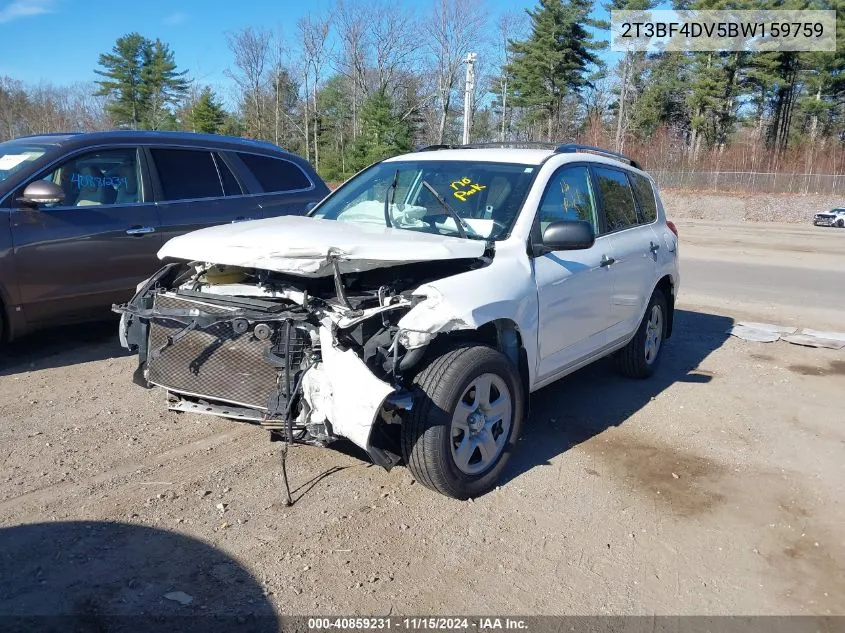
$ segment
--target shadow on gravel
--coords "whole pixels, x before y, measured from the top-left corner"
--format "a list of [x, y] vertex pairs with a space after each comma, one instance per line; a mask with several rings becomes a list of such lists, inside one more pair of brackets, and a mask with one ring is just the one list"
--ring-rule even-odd
[[68, 366], [81, 363], [119, 357], [128, 355], [128, 351], [121, 348], [117, 335], [118, 323], [116, 319], [74, 325], [34, 332], [0, 347], [0, 376], [8, 375], [41, 369]]
[[92, 521], [41, 523], [0, 529], [0, 630], [5, 632], [66, 631], [102, 632], [171, 631], [279, 631], [278, 622], [272, 606], [256, 580], [241, 564], [208, 544], [181, 534], [130, 524]]
[[672, 337], [666, 343], [660, 367], [651, 378], [643, 380], [628, 379], [618, 374], [611, 359], [603, 359], [533, 394], [531, 416], [524, 428], [523, 436], [503, 476], [502, 484], [535, 467], [549, 464], [552, 458], [611, 427], [619, 426], [661, 392], [677, 382], [709, 383], [711, 376], [693, 371], [706, 357], [721, 346], [730, 335], [726, 332], [733, 326], [733, 319], [708, 313], [676, 310]]

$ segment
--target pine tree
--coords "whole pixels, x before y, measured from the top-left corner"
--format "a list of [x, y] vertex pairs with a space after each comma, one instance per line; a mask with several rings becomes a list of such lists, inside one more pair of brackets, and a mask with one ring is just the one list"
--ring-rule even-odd
[[361, 169], [374, 162], [390, 156], [409, 151], [411, 147], [411, 132], [407, 122], [396, 116], [393, 111], [393, 104], [385, 90], [380, 90], [373, 93], [364, 103], [360, 113], [362, 130], [357, 138], [354, 152], [355, 170]]
[[104, 70], [95, 69], [95, 73], [106, 79], [96, 81], [100, 88], [96, 95], [109, 97], [110, 101], [107, 107], [107, 111], [116, 124], [128, 126], [133, 129], [139, 129], [146, 107], [143, 102], [142, 83], [143, 54], [147, 41], [139, 33], [132, 33], [117, 39], [111, 53], [99, 55], [98, 63]]
[[173, 120], [171, 106], [175, 106], [186, 95], [188, 88], [188, 82], [185, 77], [187, 71], [177, 71], [174, 55], [168, 45], [157, 39], [153, 41], [146, 40], [143, 52], [143, 63], [141, 71], [141, 95], [146, 105], [146, 115], [142, 123], [146, 129], [156, 130], [167, 127], [167, 123]]
[[649, 57], [647, 61], [648, 70], [643, 81], [644, 87], [643, 92], [631, 111], [630, 129], [641, 138], [648, 138], [660, 127], [666, 125], [679, 130], [688, 130], [690, 126], [690, 118], [686, 98], [688, 82], [687, 57], [681, 52], [663, 52]]
[[133, 129], [160, 129], [176, 125], [171, 108], [186, 94], [188, 83], [185, 77], [186, 71], [178, 72], [172, 51], [159, 40], [151, 41], [135, 32], [117, 39], [111, 53], [99, 55], [98, 63], [103, 68], [94, 72], [105, 79], [96, 81], [100, 88], [96, 94], [109, 98], [107, 109], [115, 124]]
[[206, 86], [202, 91], [188, 113], [186, 122], [191, 130], [196, 132], [211, 133], [219, 133], [223, 126], [226, 120], [226, 113], [222, 105], [217, 99], [210, 87]]
[[577, 94], [583, 87], [592, 85], [592, 74], [602, 63], [593, 52], [606, 46], [605, 42], [595, 42], [587, 27], [603, 25], [589, 17], [593, 6], [591, 0], [540, 0], [537, 9], [526, 11], [531, 19], [531, 34], [527, 40], [519, 42], [511, 42], [512, 60], [506, 71], [510, 73], [515, 105], [539, 109], [545, 115], [548, 140], [552, 140], [555, 130], [560, 127], [560, 117], [564, 100], [568, 95]]

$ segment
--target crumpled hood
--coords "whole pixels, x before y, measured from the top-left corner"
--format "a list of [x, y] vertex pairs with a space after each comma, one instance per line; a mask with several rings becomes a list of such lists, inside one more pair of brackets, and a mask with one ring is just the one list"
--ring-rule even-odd
[[309, 277], [325, 276], [333, 273], [330, 257], [336, 257], [341, 273], [356, 272], [414, 262], [481, 257], [486, 247], [485, 241], [444, 236], [371, 224], [345, 222], [297, 216], [284, 216], [275, 218], [209, 227], [171, 239], [158, 252], [159, 259], [170, 258], [260, 269]]

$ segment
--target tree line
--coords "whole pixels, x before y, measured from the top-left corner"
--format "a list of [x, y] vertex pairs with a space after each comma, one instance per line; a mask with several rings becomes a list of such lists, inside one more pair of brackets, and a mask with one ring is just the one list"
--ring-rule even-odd
[[[841, 171], [845, 156], [845, 0], [672, 0], [675, 9], [764, 8], [828, 8], [837, 10], [838, 42], [836, 53], [628, 52], [608, 66], [606, 29], [593, 0], [540, 0], [531, 10], [493, 15], [482, 0], [430, 0], [426, 7], [410, 7], [386, 0], [339, 0], [329, 13], [305, 15], [286, 37], [263, 27], [250, 27], [224, 34], [232, 61], [226, 73], [234, 89], [228, 100], [178, 67], [175, 52], [164, 42], [134, 33], [119, 37], [111, 51], [99, 55], [91, 85], [26, 85], [9, 77], [0, 77], [0, 140], [22, 134], [81, 129], [177, 129], [239, 135], [271, 141], [308, 158], [327, 180], [342, 180], [375, 160], [422, 145], [460, 142], [463, 116], [465, 58], [470, 51], [478, 54], [471, 134], [473, 141], [580, 140], [635, 154], [650, 168]], [[657, 0], [606, 0], [604, 10], [655, 8]]]

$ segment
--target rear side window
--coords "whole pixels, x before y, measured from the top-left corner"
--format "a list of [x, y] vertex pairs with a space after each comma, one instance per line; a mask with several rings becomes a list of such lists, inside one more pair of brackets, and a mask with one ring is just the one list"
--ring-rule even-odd
[[643, 216], [644, 223], [650, 223], [655, 221], [657, 217], [657, 209], [654, 190], [648, 179], [638, 174], [628, 172], [628, 175], [631, 181], [635, 195]]
[[230, 196], [241, 195], [243, 192], [234, 175], [220, 156], [219, 154], [215, 154], [215, 160], [223, 187], [226, 196]]
[[217, 168], [210, 152], [201, 150], [169, 149], [150, 149], [158, 174], [164, 199], [170, 201], [218, 197], [223, 197], [223, 190]]
[[596, 167], [594, 169], [603, 203], [608, 232], [621, 230], [638, 224], [635, 204], [632, 190], [624, 172], [611, 169]]
[[312, 183], [300, 168], [290, 161], [252, 154], [238, 153], [238, 156], [253, 174], [261, 187], [266, 192], [280, 192], [307, 189], [311, 187]]

